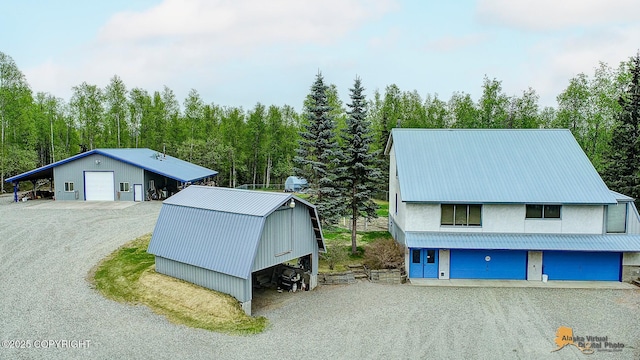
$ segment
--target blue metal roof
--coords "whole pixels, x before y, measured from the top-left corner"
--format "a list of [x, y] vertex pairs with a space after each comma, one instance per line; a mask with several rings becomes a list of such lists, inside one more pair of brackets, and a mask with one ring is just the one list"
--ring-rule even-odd
[[157, 174], [182, 182], [192, 182], [217, 175], [217, 171], [211, 170], [168, 155], [164, 155], [156, 151], [145, 148], [127, 148], [125, 149], [96, 149], [73, 156], [68, 158], [12, 177], [5, 179], [8, 182], [28, 180], [44, 176], [52, 176], [52, 169], [57, 166], [94, 154], [98, 154], [121, 161]]
[[[164, 203], [176, 205], [193, 207], [224, 212], [257, 216], [265, 216], [289, 202], [293, 195], [286, 193], [265, 192], [216, 187], [198, 186], [189, 186], [185, 191], [181, 191], [164, 201]], [[293, 201], [303, 201], [297, 198]]]
[[400, 129], [393, 129], [387, 151], [394, 150], [397, 166], [398, 177], [403, 202], [461, 203], [535, 203], [566, 204], [616, 204], [616, 197], [609, 190], [569, 130], [530, 130]]
[[634, 200], [633, 198], [628, 196], [611, 190], [611, 193], [615, 196], [616, 200], [620, 201], [621, 202], [630, 202]]
[[[315, 206], [290, 194], [191, 185], [164, 201], [147, 251], [154, 255], [200, 267], [245, 279], [249, 278], [257, 249], [267, 216], [280, 207], [287, 206], [292, 199], [298, 204], [303, 204], [311, 209], [318, 218]], [[324, 241], [322, 237], [322, 247], [324, 250]]]
[[307, 185], [308, 183], [306, 179], [296, 176], [289, 176], [285, 181], [286, 184], [299, 185]]
[[406, 247], [414, 248], [474, 249], [535, 250], [597, 251], [612, 252], [635, 252], [640, 251], [640, 235], [620, 234], [543, 234], [461, 233], [415, 232], [406, 232]]
[[180, 206], [164, 203], [160, 213], [147, 251], [154, 255], [226, 274], [245, 279], [249, 278], [265, 220], [265, 217], [231, 213], [226, 213], [197, 208]]

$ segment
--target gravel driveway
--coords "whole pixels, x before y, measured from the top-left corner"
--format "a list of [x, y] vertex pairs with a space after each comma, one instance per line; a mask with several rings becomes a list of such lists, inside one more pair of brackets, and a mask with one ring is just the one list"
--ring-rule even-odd
[[[142, 306], [125, 305], [105, 299], [89, 286], [85, 278], [90, 268], [120, 245], [152, 230], [160, 207], [160, 203], [141, 203], [125, 208], [60, 206], [40, 206], [37, 201], [14, 204], [6, 197], [0, 197], [0, 342], [0, 359], [329, 359], [582, 359], [640, 359], [640, 290], [453, 288], [379, 285], [363, 282], [348, 286], [324, 286], [310, 292], [296, 293], [279, 307], [261, 311], [270, 321], [270, 326], [264, 333], [254, 336], [230, 336], [174, 325]], [[598, 352], [588, 357], [572, 346], [553, 353], [555, 331], [560, 326], [570, 326], [578, 336], [608, 336], [608, 341], [626, 345], [622, 352]], [[28, 349], [6, 349], [9, 340], [23, 340]], [[66, 340], [83, 348], [58, 348], [53, 341]], [[50, 348], [35, 348], [35, 343], [46, 344]]]

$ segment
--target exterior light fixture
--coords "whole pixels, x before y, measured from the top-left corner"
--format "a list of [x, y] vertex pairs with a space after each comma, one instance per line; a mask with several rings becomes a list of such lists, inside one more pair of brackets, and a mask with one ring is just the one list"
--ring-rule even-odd
[[290, 208], [294, 208], [295, 206], [295, 202], [293, 198], [291, 198], [291, 200], [289, 204], [289, 206]]

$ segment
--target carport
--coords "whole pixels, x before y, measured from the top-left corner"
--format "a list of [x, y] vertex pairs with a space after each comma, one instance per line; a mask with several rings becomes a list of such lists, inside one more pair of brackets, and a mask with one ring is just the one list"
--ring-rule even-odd
[[311, 290], [317, 285], [318, 255], [325, 250], [319, 219], [315, 206], [291, 194], [199, 186], [191, 186], [164, 201], [149, 247], [148, 252], [155, 255], [156, 271], [214, 290], [230, 294], [236, 298], [247, 313], [251, 313], [252, 285], [252, 274], [295, 259], [306, 257], [310, 263], [307, 270]]
[[18, 201], [19, 182], [30, 181], [35, 184], [38, 179], [48, 179], [53, 184], [55, 200], [106, 201], [139, 201], [161, 199], [168, 197], [188, 184], [199, 182], [210, 182], [216, 176], [217, 172], [150, 149], [141, 148], [127, 149], [96, 149], [5, 179], [14, 185], [14, 201]]

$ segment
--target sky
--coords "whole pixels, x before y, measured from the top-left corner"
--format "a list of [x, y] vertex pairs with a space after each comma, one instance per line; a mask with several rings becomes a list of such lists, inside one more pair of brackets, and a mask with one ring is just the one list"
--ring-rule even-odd
[[73, 87], [85, 82], [103, 87], [117, 74], [129, 89], [137, 87], [153, 92], [169, 86], [182, 104], [191, 89], [195, 89], [206, 103], [250, 109], [258, 102], [267, 105], [290, 105], [300, 110], [317, 73], [321, 72], [326, 83], [336, 85], [345, 104], [355, 78], [360, 77], [370, 99], [376, 89], [383, 94], [388, 85], [395, 84], [403, 91], [416, 91], [424, 98], [428, 93], [447, 101], [454, 92], [469, 93], [475, 101], [481, 96], [484, 76], [501, 81], [504, 93], [517, 96], [530, 87], [539, 94], [541, 106], [556, 106], [556, 96], [567, 87], [569, 79], [582, 72], [590, 76], [601, 61], [613, 67], [635, 55], [640, 47], [640, 0], [460, 0], [452, 1], [366, 0], [334, 0], [314, 1], [292, 0], [118, 0], [100, 1], [71, 0], [23, 0], [4, 3], [0, 14], [0, 51], [13, 58], [34, 92], [47, 92], [68, 101]]

